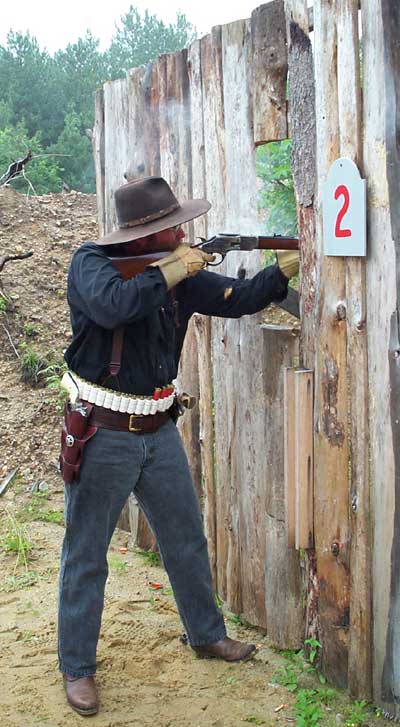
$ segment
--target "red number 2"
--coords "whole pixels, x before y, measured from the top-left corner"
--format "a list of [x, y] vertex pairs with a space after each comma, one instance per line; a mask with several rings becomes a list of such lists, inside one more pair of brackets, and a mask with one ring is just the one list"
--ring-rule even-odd
[[336, 189], [334, 195], [336, 201], [342, 195], [344, 199], [343, 204], [337, 216], [335, 227], [335, 235], [337, 238], [346, 237], [350, 237], [352, 233], [350, 229], [342, 229], [341, 225], [343, 218], [347, 212], [349, 207], [350, 201], [350, 195], [348, 187], [344, 185], [339, 185]]

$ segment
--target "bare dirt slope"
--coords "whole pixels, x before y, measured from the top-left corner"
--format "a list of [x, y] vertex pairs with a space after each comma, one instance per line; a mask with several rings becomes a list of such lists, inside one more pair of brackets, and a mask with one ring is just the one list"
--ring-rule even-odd
[[[60, 396], [47, 386], [35, 389], [21, 381], [21, 361], [47, 369], [47, 377], [57, 371], [70, 335], [66, 296], [66, 272], [73, 249], [86, 240], [97, 238], [95, 197], [74, 193], [29, 198], [4, 188], [0, 193], [0, 256], [34, 250], [33, 258], [5, 265], [0, 280], [7, 302], [6, 310], [0, 298], [0, 487], [9, 473], [18, 468], [7, 491], [0, 498], [0, 724], [5, 727], [73, 727], [83, 720], [67, 707], [57, 670], [56, 635], [56, 605], [59, 550], [63, 534], [62, 483], [57, 471]], [[179, 642], [181, 626], [166, 575], [160, 567], [151, 565], [149, 558], [126, 549], [129, 534], [119, 531], [114, 537], [109, 558], [110, 570], [100, 646], [98, 680], [101, 690], [102, 711], [90, 723], [99, 727], [118, 727], [124, 725], [172, 727], [239, 727], [244, 724], [281, 725], [296, 723], [292, 707], [296, 697], [278, 682], [298, 682], [317, 689], [321, 686], [315, 677], [300, 671], [268, 647], [267, 637], [259, 631], [245, 628], [237, 617], [227, 615], [229, 633], [260, 644], [254, 661], [241, 665], [195, 659], [191, 649]], [[335, 714], [350, 709], [348, 702], [337, 695], [324, 705], [318, 697], [323, 715], [322, 724], [344, 724]]]

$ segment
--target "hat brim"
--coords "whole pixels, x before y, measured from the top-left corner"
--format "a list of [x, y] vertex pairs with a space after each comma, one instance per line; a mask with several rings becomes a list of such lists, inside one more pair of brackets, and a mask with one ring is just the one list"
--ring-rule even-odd
[[159, 219], [132, 227], [126, 228], [122, 228], [110, 233], [94, 242], [99, 245], [121, 244], [121, 243], [133, 241], [190, 221], [209, 211], [211, 205], [206, 199], [196, 199], [188, 201], [182, 203], [177, 210]]

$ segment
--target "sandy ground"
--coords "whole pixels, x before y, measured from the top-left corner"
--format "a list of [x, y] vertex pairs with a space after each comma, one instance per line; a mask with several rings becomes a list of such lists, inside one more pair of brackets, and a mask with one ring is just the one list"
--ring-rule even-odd
[[[128, 535], [119, 530], [114, 538], [109, 557], [110, 571], [99, 651], [98, 682], [101, 693], [101, 712], [89, 722], [100, 727], [115, 727], [122, 725], [198, 726], [236, 727], [252, 717], [264, 724], [285, 724], [288, 706], [275, 713], [276, 708], [291, 701], [286, 688], [267, 686], [282, 658], [267, 647], [266, 637], [255, 630], [238, 627], [227, 621], [230, 634], [253, 640], [260, 645], [254, 661], [231, 665], [224, 662], [198, 659], [189, 647], [180, 643], [181, 625], [166, 575], [161, 567], [147, 565], [145, 558], [133, 552], [121, 553], [119, 548], [127, 544]], [[55, 523], [29, 522], [28, 535], [33, 544], [33, 552], [26, 571], [22, 566], [14, 572], [15, 555], [1, 555], [3, 591], [0, 595], [0, 660], [1, 686], [0, 724], [15, 727], [77, 725], [83, 719], [70, 710], [66, 702], [57, 668], [56, 635], [56, 614], [58, 553], [64, 529]], [[2, 507], [12, 511], [25, 506], [30, 494], [13, 495], [12, 489], [2, 501]], [[52, 508], [59, 498], [55, 492], [45, 503]], [[30, 579], [34, 584], [18, 588]], [[151, 584], [163, 585], [163, 589], [155, 589]]]

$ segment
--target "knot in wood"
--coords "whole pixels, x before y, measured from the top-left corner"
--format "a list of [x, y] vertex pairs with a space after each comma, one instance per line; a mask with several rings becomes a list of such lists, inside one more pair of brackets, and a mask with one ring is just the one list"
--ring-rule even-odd
[[341, 302], [337, 305], [336, 312], [337, 320], [346, 320], [347, 313], [345, 304]]
[[331, 552], [334, 557], [336, 557], [338, 556], [340, 551], [340, 547], [339, 543], [335, 541], [331, 545]]

